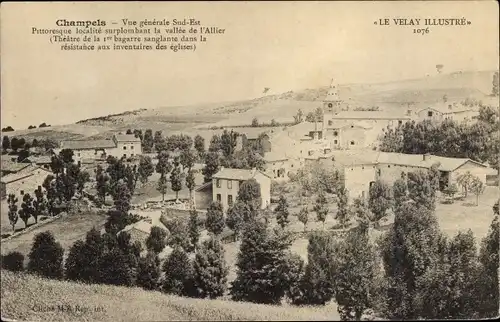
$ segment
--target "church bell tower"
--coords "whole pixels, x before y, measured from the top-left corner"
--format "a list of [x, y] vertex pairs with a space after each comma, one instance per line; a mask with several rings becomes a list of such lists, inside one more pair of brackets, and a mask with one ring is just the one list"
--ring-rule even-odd
[[340, 111], [340, 107], [341, 101], [339, 97], [338, 92], [337, 85], [336, 87], [333, 83], [333, 79], [332, 79], [329, 90], [328, 91], [325, 99], [323, 103], [324, 114], [326, 115], [328, 114], [333, 115], [331, 114], [336, 114]]

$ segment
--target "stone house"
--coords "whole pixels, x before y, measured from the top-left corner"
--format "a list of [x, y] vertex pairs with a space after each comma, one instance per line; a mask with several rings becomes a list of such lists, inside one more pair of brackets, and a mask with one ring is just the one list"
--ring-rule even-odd
[[[222, 205], [225, 212], [236, 200], [239, 190], [241, 184], [247, 180], [254, 179], [259, 183], [260, 187], [262, 207], [263, 209], [270, 204], [270, 198], [271, 178], [265, 173], [255, 169], [235, 169], [222, 167], [212, 178], [211, 182], [203, 184], [195, 190], [195, 204], [197, 209], [202, 209], [207, 207], [210, 202], [219, 201]], [[210, 197], [210, 191], [211, 193], [211, 200]]]
[[100, 140], [84, 140], [62, 141], [60, 145], [59, 149], [53, 151], [57, 154], [63, 149], [73, 149], [75, 162], [81, 162], [84, 160], [100, 160], [104, 159], [109, 155], [119, 158], [123, 157], [127, 158], [142, 154], [142, 147], [140, 139], [135, 137], [133, 134], [115, 134], [112, 139]]

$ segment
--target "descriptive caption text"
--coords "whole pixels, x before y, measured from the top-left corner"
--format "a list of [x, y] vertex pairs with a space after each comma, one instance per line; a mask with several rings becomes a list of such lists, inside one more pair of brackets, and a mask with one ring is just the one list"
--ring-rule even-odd
[[226, 29], [219, 26], [204, 25], [199, 19], [188, 17], [180, 19], [149, 19], [135, 20], [124, 18], [117, 20], [75, 20], [59, 19], [55, 21], [54, 26], [48, 28], [36, 27], [31, 28], [31, 35], [45, 36], [49, 42], [63, 51], [166, 51], [174, 52], [195, 51], [215, 37], [221, 37], [226, 33]]
[[465, 27], [471, 25], [471, 21], [470, 21], [463, 17], [457, 18], [399, 18], [380, 18], [374, 21], [374, 25], [385, 27], [391, 26], [404, 27], [408, 28], [410, 32], [414, 34], [425, 35], [430, 33], [434, 28], [445, 27]]
[[106, 309], [102, 306], [89, 306], [84, 304], [80, 305], [75, 305], [63, 304], [51, 305], [37, 304], [33, 307], [33, 311], [38, 312], [61, 312], [82, 313], [86, 313], [97, 312], [105, 313]]

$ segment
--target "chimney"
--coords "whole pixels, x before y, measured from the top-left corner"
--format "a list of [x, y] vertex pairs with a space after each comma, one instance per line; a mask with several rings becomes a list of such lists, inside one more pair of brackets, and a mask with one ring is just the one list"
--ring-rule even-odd
[[423, 154], [423, 161], [427, 161], [430, 157], [431, 156], [427, 153], [425, 154]]
[[450, 103], [448, 106], [449, 111], [450, 110], [452, 109], [452, 105]]

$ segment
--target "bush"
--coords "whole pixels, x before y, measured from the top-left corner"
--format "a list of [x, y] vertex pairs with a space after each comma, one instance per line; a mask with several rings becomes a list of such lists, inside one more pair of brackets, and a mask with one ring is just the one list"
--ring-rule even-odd
[[192, 264], [188, 257], [187, 253], [180, 247], [176, 247], [165, 261], [162, 268], [164, 273], [163, 292], [183, 296], [194, 296], [193, 277], [193, 271]]
[[50, 231], [40, 233], [35, 236], [32, 248], [29, 255], [28, 271], [29, 271], [42, 276], [52, 278], [61, 278], [63, 275], [63, 255], [64, 251], [60, 244], [56, 242], [54, 236]]
[[24, 269], [24, 255], [18, 252], [14, 251], [10, 252], [6, 255], [2, 255], [2, 268], [7, 270], [16, 272], [25, 270]]
[[221, 244], [217, 238], [212, 238], [204, 242], [203, 243], [201, 249], [196, 254], [194, 264], [194, 284], [200, 293], [200, 297], [214, 299], [223, 295], [227, 287], [227, 276], [229, 271], [224, 258], [224, 250]]

